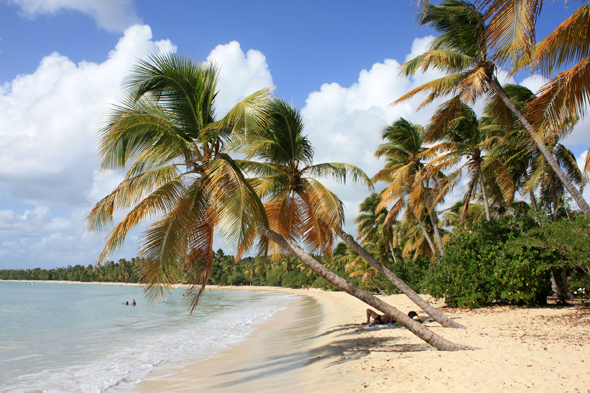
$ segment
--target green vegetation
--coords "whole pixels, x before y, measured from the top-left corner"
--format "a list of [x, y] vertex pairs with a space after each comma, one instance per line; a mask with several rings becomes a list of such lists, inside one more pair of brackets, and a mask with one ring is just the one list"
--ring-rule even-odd
[[98, 282], [115, 282], [138, 283], [140, 279], [139, 268], [139, 260], [133, 257], [130, 262], [122, 258], [117, 262], [110, 261], [98, 266], [94, 266], [90, 265], [86, 266], [79, 265], [57, 268], [48, 270], [39, 268], [31, 269], [22, 269], [0, 270], [0, 280], [42, 280], [65, 281]]

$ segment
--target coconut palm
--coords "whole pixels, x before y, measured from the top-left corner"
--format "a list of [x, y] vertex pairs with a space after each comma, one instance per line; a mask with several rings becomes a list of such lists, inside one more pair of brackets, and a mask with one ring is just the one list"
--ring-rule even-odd
[[[535, 191], [540, 189], [543, 204], [551, 209], [555, 217], [557, 217], [557, 209], [561, 204], [565, 186], [552, 170], [533, 142], [526, 137], [526, 133], [497, 99], [493, 99], [488, 102], [485, 112], [493, 119], [497, 126], [504, 127], [506, 131], [504, 142], [495, 146], [495, 154], [503, 158], [511, 171], [513, 179], [523, 194], [528, 195], [535, 210], [537, 209]], [[556, 130], [551, 127], [551, 123], [546, 116], [539, 122], [538, 133], [557, 160], [560, 166], [574, 185], [581, 186], [583, 182], [583, 176], [578, 167], [573, 153], [558, 141], [570, 133], [578, 118], [570, 118], [562, 123], [562, 128]], [[506, 85], [506, 90], [512, 101], [524, 112], [531, 111], [530, 105], [537, 97], [534, 93], [525, 87], [517, 85]]]
[[139, 224], [158, 217], [156, 222], [150, 224], [141, 236], [142, 278], [147, 285], [145, 292], [155, 300], [178, 279], [181, 270], [191, 277], [192, 307], [196, 306], [211, 271], [213, 236], [216, 226], [225, 239], [247, 248], [251, 239], [246, 238], [244, 228], [255, 225], [253, 217], [265, 217], [262, 205], [254, 192], [245, 181], [237, 165], [225, 151], [224, 144], [234, 133], [262, 124], [268, 90], [262, 90], [244, 99], [231, 109], [225, 117], [217, 121], [215, 109], [217, 66], [200, 64], [185, 56], [173, 54], [158, 54], [138, 62], [126, 83], [126, 95], [119, 106], [112, 111], [108, 122], [101, 132], [100, 153], [102, 160], [101, 171], [127, 169], [124, 180], [107, 196], [97, 203], [85, 221], [90, 230], [107, 229], [111, 224], [115, 210], [130, 209], [124, 218], [107, 234], [105, 247], [99, 258], [99, 263], [122, 245], [130, 231]]
[[510, 174], [499, 160], [486, 153], [499, 141], [496, 136], [487, 131], [472, 109], [457, 98], [453, 98], [441, 106], [439, 110], [431, 120], [425, 135], [425, 142], [440, 142], [426, 151], [439, 155], [429, 163], [428, 168], [436, 173], [453, 168], [453, 172], [445, 176], [441, 186], [438, 199], [442, 198], [460, 179], [463, 171], [466, 167], [469, 180], [460, 219], [465, 219], [470, 201], [475, 194], [478, 184], [482, 195], [487, 220], [491, 221], [490, 207], [485, 185], [484, 171], [488, 174], [486, 178], [497, 183], [505, 199], [509, 204], [514, 194], [514, 186]]
[[485, 40], [486, 34], [483, 16], [473, 4], [460, 0], [444, 0], [439, 6], [428, 5], [419, 17], [419, 23], [428, 25], [441, 33], [432, 43], [429, 51], [403, 64], [401, 73], [409, 77], [420, 70], [425, 71], [432, 68], [444, 71], [449, 75], [425, 84], [411, 91], [393, 102], [398, 103], [409, 99], [422, 92], [431, 92], [420, 106], [420, 108], [440, 97], [449, 95], [458, 96], [464, 103], [471, 104], [479, 97], [496, 95], [520, 122], [545, 158], [552, 169], [560, 179], [583, 212], [590, 213], [590, 208], [579, 192], [565, 174], [531, 123], [510, 99], [497, 79], [495, 60]]
[[[249, 181], [263, 200], [268, 217], [269, 226], [260, 223], [257, 228], [258, 233], [272, 240], [277, 247], [272, 251], [286, 250], [298, 258], [302, 250], [292, 243], [299, 240], [308, 251], [319, 251], [330, 255], [335, 233], [349, 246], [396, 286], [427, 313], [444, 326], [462, 327], [431, 306], [343, 231], [344, 217], [342, 213], [342, 202], [314, 177], [328, 177], [344, 182], [349, 175], [354, 182], [370, 183], [368, 177], [357, 167], [341, 163], [313, 164], [313, 150], [303, 133], [304, 125], [298, 111], [284, 101], [276, 99], [271, 102], [268, 121], [262, 133], [255, 135], [250, 135], [236, 143], [242, 153], [247, 154], [246, 160], [240, 161], [241, 167], [247, 172], [256, 176]], [[299, 260], [310, 269], [340, 288], [333, 274], [321, 264], [315, 265], [315, 259], [309, 256]], [[355, 289], [351, 294], [358, 297], [362, 294]]]
[[386, 166], [373, 177], [373, 181], [384, 181], [390, 184], [379, 195], [381, 202], [376, 208], [380, 210], [395, 201], [388, 214], [385, 224], [389, 225], [395, 219], [402, 209], [406, 208], [406, 217], [421, 217], [425, 210], [429, 215], [437, 243], [438, 250], [434, 245], [421, 220], [417, 220], [434, 254], [438, 251], [442, 256], [444, 252], [442, 240], [438, 226], [438, 222], [430, 205], [430, 201], [432, 197], [429, 182], [439, 174], [431, 173], [427, 178], [425, 168], [427, 159], [431, 157], [423, 145], [424, 139], [424, 131], [421, 126], [413, 124], [405, 119], [401, 118], [383, 129], [383, 137], [387, 142], [379, 146], [375, 153], [377, 157], [386, 157]]

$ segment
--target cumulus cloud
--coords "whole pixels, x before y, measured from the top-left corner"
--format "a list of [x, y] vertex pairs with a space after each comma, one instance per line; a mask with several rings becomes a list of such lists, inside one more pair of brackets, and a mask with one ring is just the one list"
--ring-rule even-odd
[[219, 115], [223, 116], [227, 111], [243, 98], [257, 91], [267, 87], [274, 88], [273, 84], [272, 77], [267, 65], [265, 56], [260, 51], [251, 49], [244, 53], [240, 45], [237, 41], [233, 41], [227, 44], [216, 46], [207, 58], [207, 62], [212, 62], [220, 67], [218, 87], [219, 93], [216, 100]]
[[98, 26], [107, 30], [119, 32], [140, 21], [136, 14], [135, 5], [133, 0], [8, 0], [19, 7], [23, 16], [33, 18], [45, 14], [54, 14], [63, 10], [72, 10], [81, 12], [88, 15], [93, 18]]

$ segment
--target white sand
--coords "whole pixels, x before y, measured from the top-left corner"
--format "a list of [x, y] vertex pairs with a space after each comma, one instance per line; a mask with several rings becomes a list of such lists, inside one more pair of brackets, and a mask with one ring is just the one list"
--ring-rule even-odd
[[[442, 309], [469, 329], [443, 328], [433, 321], [424, 324], [446, 339], [479, 348], [473, 351], [443, 352], [432, 348], [402, 327], [368, 327], [364, 325], [366, 304], [344, 293], [315, 290], [273, 289], [310, 296], [322, 306], [323, 317], [310, 317], [299, 328], [297, 320], [307, 313], [316, 315], [312, 305], [299, 301], [264, 324], [245, 342], [228, 350], [217, 359], [190, 365], [167, 376], [162, 376], [138, 385], [138, 390], [145, 392], [179, 391], [286, 392], [437, 392], [441, 391], [464, 392], [590, 392], [590, 345], [588, 341], [590, 310], [572, 307], [523, 309], [512, 307], [498, 307], [476, 310]], [[428, 317], [403, 295], [394, 295], [381, 298], [404, 312], [416, 309], [422, 317]], [[312, 339], [294, 340], [292, 335], [300, 329]]]

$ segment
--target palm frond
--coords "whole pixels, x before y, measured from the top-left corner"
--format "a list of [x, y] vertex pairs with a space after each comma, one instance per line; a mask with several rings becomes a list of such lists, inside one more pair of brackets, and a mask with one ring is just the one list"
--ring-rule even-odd
[[532, 62], [532, 71], [541, 73], [547, 76], [552, 75], [553, 71], [565, 65], [575, 62], [579, 62], [590, 56], [590, 6], [583, 6], [578, 9], [568, 18], [564, 21], [536, 48]]
[[356, 184], [365, 185], [372, 189], [373, 185], [370, 179], [363, 170], [356, 166], [343, 163], [323, 163], [310, 166], [305, 172], [311, 176], [327, 178], [333, 179], [341, 183], [346, 183], [348, 176], [353, 183]]

